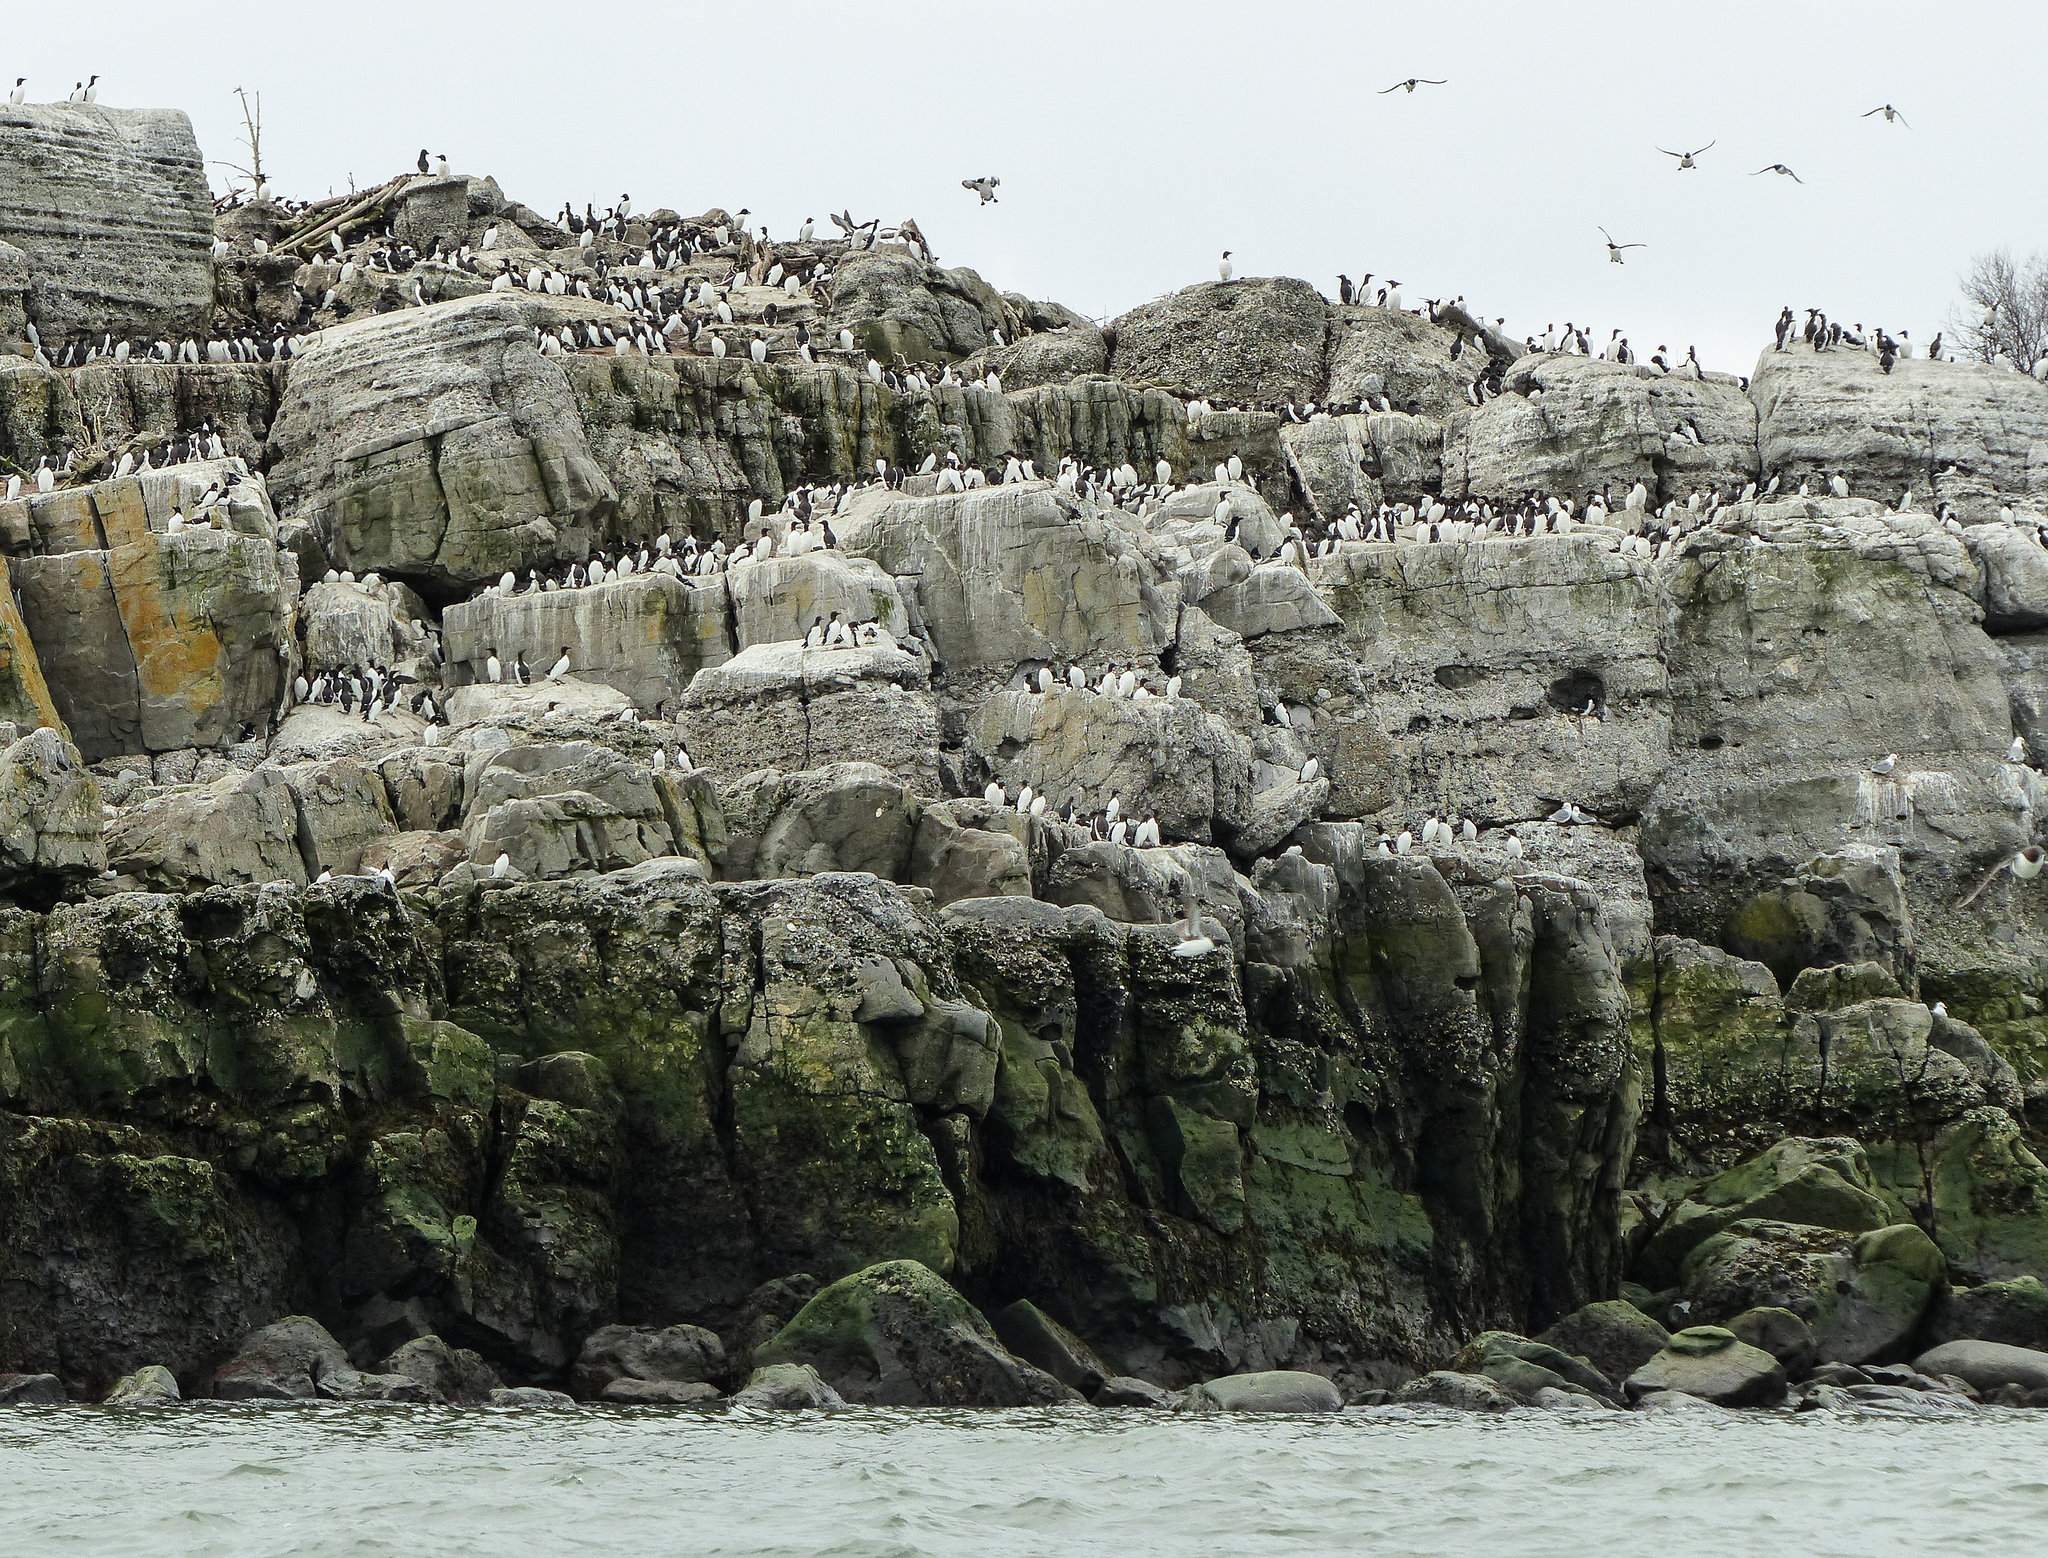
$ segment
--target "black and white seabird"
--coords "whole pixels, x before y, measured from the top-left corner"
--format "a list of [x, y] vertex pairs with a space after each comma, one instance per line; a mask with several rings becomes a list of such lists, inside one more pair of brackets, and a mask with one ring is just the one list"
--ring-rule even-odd
[[1892, 105], [1887, 102], [1865, 113], [1862, 117], [1871, 117], [1882, 113], [1888, 123], [1896, 122], [1910, 128], [1900, 112]]
[[1419, 85], [1430, 84], [1447, 84], [1447, 79], [1419, 78], [1408, 78], [1380, 91], [1377, 95], [1387, 95], [1398, 90], [1404, 90], [1411, 95]]
[[1622, 251], [1632, 247], [1647, 247], [1647, 243], [1616, 243], [1604, 227], [1600, 226], [1598, 230], [1602, 232], [1608, 251], [1610, 261], [1615, 264], [1623, 264]]
[[1660, 147], [1656, 148], [1663, 154], [1672, 156], [1678, 160], [1677, 167], [1681, 171], [1697, 168], [1696, 157], [1714, 146], [1717, 142], [1711, 141], [1705, 145], [1695, 150], [1684, 152], [1673, 152]]
[[1759, 176], [1766, 173], [1772, 173], [1793, 178], [1795, 182], [1804, 183], [1791, 168], [1781, 162], [1777, 162], [1755, 171], [1751, 176]]

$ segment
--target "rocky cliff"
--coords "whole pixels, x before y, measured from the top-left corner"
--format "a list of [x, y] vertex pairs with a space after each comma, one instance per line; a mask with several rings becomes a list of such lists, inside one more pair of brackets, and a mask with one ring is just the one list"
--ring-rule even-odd
[[[94, 1395], [146, 1364], [206, 1391], [257, 1326], [309, 1314], [332, 1331], [307, 1380], [444, 1337], [512, 1379], [600, 1392], [737, 1383], [746, 1361], [843, 1363], [846, 1305], [943, 1306], [912, 1261], [982, 1308], [946, 1321], [992, 1401], [1294, 1367], [1358, 1395], [1458, 1362], [1414, 1391], [1558, 1388], [1577, 1376], [1520, 1335], [1551, 1327], [1582, 1362], [1617, 1294], [1649, 1330], [1787, 1311], [1845, 1368], [1965, 1336], [1969, 1296], [2048, 1276], [2048, 920], [2028, 860], [2048, 797], [2048, 386], [1983, 365], [1768, 351], [1750, 380], [1519, 350], [1462, 318], [1332, 304], [1295, 279], [1202, 284], [1103, 327], [932, 262], [914, 236], [759, 246], [719, 211], [564, 232], [480, 177], [402, 180], [349, 215], [246, 204], [208, 222], [183, 119], [82, 106], [1, 116], [0, 287], [40, 338], [0, 366], [0, 462], [25, 478], [0, 509], [0, 1205], [0, 1366]], [[618, 1362], [622, 1326], [690, 1332], [688, 1376]]]

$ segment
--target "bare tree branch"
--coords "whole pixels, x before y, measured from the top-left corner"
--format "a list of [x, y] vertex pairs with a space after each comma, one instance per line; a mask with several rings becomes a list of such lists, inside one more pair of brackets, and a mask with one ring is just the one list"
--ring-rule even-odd
[[2026, 371], [2048, 350], [2048, 257], [2038, 252], [2017, 263], [2008, 249], [1974, 256], [1959, 279], [1962, 296], [1944, 324], [1961, 357], [1990, 363], [2002, 352], [2015, 367]]

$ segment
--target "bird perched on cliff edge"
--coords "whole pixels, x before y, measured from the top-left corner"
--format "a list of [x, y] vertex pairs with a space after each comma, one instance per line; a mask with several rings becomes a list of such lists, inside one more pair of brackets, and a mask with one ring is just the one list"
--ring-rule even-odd
[[1234, 268], [1231, 263], [1231, 251], [1226, 250], [1222, 252], [1218, 265], [1219, 280], [1227, 282], [1233, 278]]
[[962, 180], [962, 187], [975, 192], [979, 195], [981, 204], [995, 203], [997, 199], [995, 192], [1000, 183], [1000, 179], [993, 176], [985, 176], [981, 178]]
[[16, 79], [9, 100], [11, 105], [22, 105], [25, 100], [25, 77]]

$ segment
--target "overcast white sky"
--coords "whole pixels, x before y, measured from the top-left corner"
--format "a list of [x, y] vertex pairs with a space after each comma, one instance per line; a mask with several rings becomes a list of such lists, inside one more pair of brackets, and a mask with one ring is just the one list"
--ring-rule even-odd
[[[266, 159], [279, 190], [308, 198], [404, 170], [424, 144], [545, 212], [630, 191], [638, 208], [749, 207], [779, 235], [832, 209], [920, 223], [943, 263], [972, 265], [993, 283], [1105, 317], [1214, 273], [1218, 251], [1233, 249], [1240, 275], [1303, 275], [1334, 296], [1338, 270], [1398, 276], [1410, 298], [1459, 295], [1519, 336], [1567, 319], [1625, 330], [1639, 350], [1696, 343], [1707, 366], [1747, 373], [1781, 303], [1931, 338], [1970, 253], [1987, 247], [2048, 248], [2048, 120], [2040, 103], [2048, 24], [2044, 0], [1774, 0], [1231, 4], [755, 0], [706, 6], [356, 0], [346, 4], [73, 2], [10, 8], [0, 67], [42, 101], [98, 70], [105, 104], [186, 109], [209, 157], [240, 161], [235, 85], [263, 91]], [[985, 172], [1002, 178], [1000, 203], [982, 209], [958, 181]], [[1699, 170], [1681, 173], [1656, 150], [1711, 142]], [[1649, 246], [1610, 266], [1596, 226]], [[1381, 97], [1378, 89], [1408, 75], [1447, 77], [1450, 85]], [[1911, 129], [1858, 116], [1886, 100], [1903, 110]], [[1782, 160], [1806, 182], [1749, 175]]]

